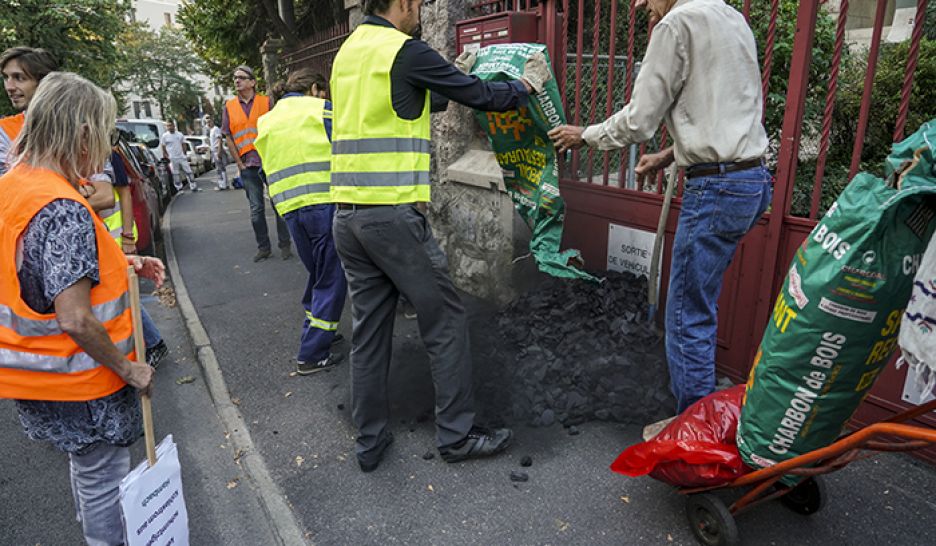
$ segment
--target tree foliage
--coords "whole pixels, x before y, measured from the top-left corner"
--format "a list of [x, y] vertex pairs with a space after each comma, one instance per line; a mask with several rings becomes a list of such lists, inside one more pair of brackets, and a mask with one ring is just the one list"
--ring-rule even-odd
[[193, 0], [182, 5], [179, 10], [178, 18], [186, 35], [194, 45], [196, 53], [206, 62], [211, 75], [217, 78], [227, 77], [235, 66], [245, 63], [258, 69], [261, 65], [260, 47], [268, 37], [282, 37], [289, 48], [293, 47], [316, 32], [328, 28], [347, 17], [342, 0], [297, 0], [293, 2], [285, 2], [287, 9], [286, 17], [281, 17], [277, 9], [278, 0]]
[[132, 91], [144, 98], [152, 98], [157, 102], [166, 119], [174, 118], [180, 120], [193, 117], [196, 113], [203, 93], [194, 77], [204, 71], [203, 62], [192, 52], [190, 44], [180, 32], [169, 27], [164, 27], [158, 32], [151, 31], [139, 22], [129, 26], [120, 37], [124, 58], [118, 70], [121, 91]]
[[[0, 13], [0, 51], [19, 45], [46, 48], [59, 60], [62, 69], [78, 73], [105, 88], [110, 88], [117, 79], [116, 68], [120, 63], [122, 53], [114, 38], [126, 28], [130, 13], [130, 2], [118, 0], [70, 0], [66, 2], [50, 2], [46, 0], [5, 0]], [[7, 100], [0, 101], [0, 114], [11, 113], [11, 106]]]

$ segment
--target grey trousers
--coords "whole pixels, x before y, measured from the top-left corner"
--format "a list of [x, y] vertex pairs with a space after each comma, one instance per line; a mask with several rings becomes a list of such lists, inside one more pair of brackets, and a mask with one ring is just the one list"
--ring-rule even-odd
[[119, 504], [119, 482], [130, 472], [130, 448], [101, 444], [85, 455], [69, 454], [71, 484], [76, 510], [77, 521], [81, 523], [85, 540], [89, 546], [116, 546], [124, 544], [124, 529]]
[[398, 298], [402, 292], [418, 312], [418, 326], [429, 357], [435, 392], [435, 411], [438, 448], [445, 447], [463, 440], [475, 422], [471, 362], [465, 310], [448, 273], [447, 259], [435, 240], [425, 216], [409, 204], [337, 211], [333, 231], [337, 250], [345, 270], [351, 299], [353, 325], [351, 359], [352, 393], [352, 416], [359, 433], [356, 449], [359, 459], [371, 462], [387, 431], [389, 412], [387, 382], [391, 359], [393, 326]]

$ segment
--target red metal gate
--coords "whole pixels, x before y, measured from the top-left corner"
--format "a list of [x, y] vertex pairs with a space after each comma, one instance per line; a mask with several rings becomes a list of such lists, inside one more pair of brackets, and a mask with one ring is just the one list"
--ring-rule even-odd
[[[838, 14], [830, 14], [821, 0], [781, 1], [727, 0], [747, 16], [757, 36], [762, 65], [766, 126], [772, 143], [767, 160], [776, 177], [772, 207], [742, 242], [726, 276], [719, 304], [717, 364], [720, 372], [739, 382], [745, 379], [792, 254], [847, 182], [861, 168], [873, 166], [881, 149], [866, 149], [879, 59], [887, 0], [878, 0], [872, 35], [867, 55], [847, 49], [845, 37], [849, 0], [841, 0]], [[555, 0], [550, 8], [563, 14], [554, 49], [566, 53], [554, 59], [557, 76], [564, 90], [566, 113], [571, 124], [586, 125], [603, 120], [629, 101], [638, 61], [653, 30], [643, 13], [616, 0]], [[560, 185], [567, 207], [564, 245], [581, 249], [588, 266], [606, 268], [610, 223], [655, 232], [662, 206], [664, 185], [661, 175], [647, 183], [633, 179], [632, 169], [638, 154], [662, 148], [668, 140], [663, 126], [651, 142], [623, 152], [578, 151], [565, 158]], [[914, 102], [912, 87], [918, 59], [927, 0], [919, 0], [910, 45], [886, 46], [890, 58], [898, 54], [902, 63], [899, 106], [894, 118], [873, 120], [876, 133], [886, 130], [895, 142], [917, 125], [908, 126], [908, 113], [934, 108]], [[904, 372], [889, 366], [855, 420], [864, 423], [906, 407], [901, 400]], [[662, 293], [665, 297], [671, 249], [681, 200], [676, 196], [667, 227], [662, 266]], [[861, 96], [836, 107], [842, 100], [842, 73], [852, 77], [846, 95]], [[853, 139], [845, 130], [833, 131], [833, 125], [853, 130]]]

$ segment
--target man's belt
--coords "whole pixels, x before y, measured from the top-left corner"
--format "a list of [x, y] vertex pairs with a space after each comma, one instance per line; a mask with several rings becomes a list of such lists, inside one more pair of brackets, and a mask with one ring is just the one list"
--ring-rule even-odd
[[709, 176], [750, 169], [764, 165], [762, 157], [755, 159], [736, 162], [718, 163], [706, 163], [690, 166], [686, 168], [686, 175], [691, 178], [698, 177]]

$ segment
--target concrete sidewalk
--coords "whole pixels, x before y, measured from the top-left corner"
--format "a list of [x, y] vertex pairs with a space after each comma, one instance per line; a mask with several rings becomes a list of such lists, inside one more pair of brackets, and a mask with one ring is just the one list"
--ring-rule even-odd
[[[275, 544], [274, 534], [257, 494], [242, 468], [236, 461], [227, 430], [222, 426], [207, 388], [178, 308], [164, 308], [150, 294], [152, 287], [143, 285], [144, 303], [158, 325], [171, 351], [157, 370], [153, 402], [156, 437], [160, 439], [171, 432], [178, 446], [183, 476], [183, 489], [190, 521], [191, 545], [260, 545]], [[0, 545], [74, 545], [83, 543], [81, 528], [74, 518], [74, 509], [69, 482], [67, 457], [47, 444], [28, 440], [23, 433], [12, 401], [0, 400], [0, 506]], [[145, 459], [143, 440], [133, 445], [132, 462], [134, 466]], [[179, 385], [175, 380], [185, 376], [194, 376], [194, 382]]]
[[[240, 191], [185, 194], [172, 205], [172, 236], [181, 274], [224, 372], [226, 382], [273, 477], [291, 503], [309, 541], [320, 544], [694, 544], [684, 515], [684, 500], [669, 487], [650, 479], [627, 479], [611, 473], [607, 467], [622, 449], [639, 440], [640, 428], [603, 423], [585, 424], [580, 435], [570, 436], [562, 428], [518, 429], [516, 443], [503, 457], [448, 466], [440, 460], [433, 447], [433, 425], [423, 417], [433, 406], [427, 360], [414, 322], [396, 315], [395, 354], [391, 372], [392, 429], [397, 439], [380, 468], [372, 474], [360, 473], [353, 454], [354, 431], [349, 414], [349, 383], [347, 363], [333, 371], [302, 378], [292, 374], [303, 312], [299, 302], [307, 275], [299, 261], [274, 258], [254, 265], [251, 259], [256, 250], [245, 195]], [[738, 519], [742, 539], [751, 544], [926, 544], [936, 519], [936, 471], [910, 457], [882, 455], [827, 478], [830, 500], [823, 512], [805, 519], [774, 503], [754, 509]], [[533, 457], [529, 483], [512, 483], [508, 477], [525, 454]], [[482, 320], [484, 306], [469, 302], [475, 320]], [[349, 338], [350, 316], [346, 313], [340, 330]], [[272, 214], [268, 209], [268, 224], [275, 239]], [[347, 356], [347, 344], [337, 347]]]

